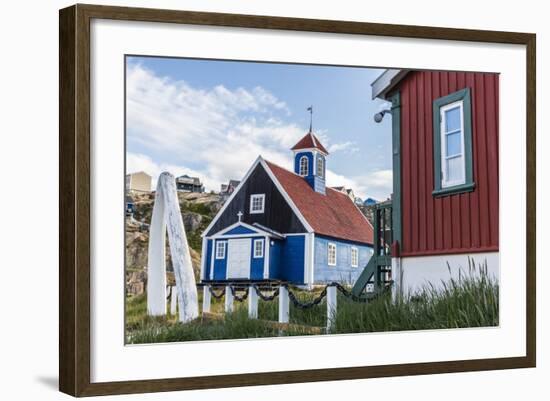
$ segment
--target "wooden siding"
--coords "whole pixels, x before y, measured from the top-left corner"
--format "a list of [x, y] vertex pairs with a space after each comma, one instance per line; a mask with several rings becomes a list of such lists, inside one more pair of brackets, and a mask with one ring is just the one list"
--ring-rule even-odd
[[[256, 222], [262, 225], [281, 233], [301, 233], [306, 231], [301, 222], [283, 197], [262, 166], [259, 164], [254, 170], [227, 207], [211, 229], [206, 234], [206, 236], [212, 235], [233, 224], [238, 221], [237, 213], [241, 210], [243, 213], [242, 221], [251, 225]], [[250, 194], [265, 194], [265, 204], [264, 213], [256, 214], [250, 214]]]
[[[401, 256], [411, 256], [496, 251], [499, 244], [499, 169], [498, 162], [499, 74], [453, 72], [419, 71], [409, 73], [398, 87], [401, 97], [401, 145], [402, 235]], [[465, 88], [470, 88], [472, 99], [472, 130], [474, 191], [437, 198], [432, 195], [434, 188], [434, 176], [432, 106], [434, 100]]]
[[[251, 240], [251, 252], [250, 259], [251, 257], [250, 275], [250, 279], [255, 280], [262, 280], [264, 277], [264, 262], [266, 254], [266, 243], [268, 247], [270, 243], [269, 239], [254, 237]], [[259, 257], [254, 257], [254, 249], [255, 247], [253, 242], [257, 240], [263, 240], [263, 255], [265, 256]]]
[[204, 249], [203, 248], [201, 258], [205, 259], [204, 270], [204, 279], [208, 280], [209, 278], [210, 280], [211, 261], [212, 253], [213, 240], [207, 240], [206, 244], [207, 242], [206, 250]]
[[278, 278], [296, 284], [304, 284], [305, 268], [305, 248], [306, 244], [305, 239], [305, 235], [296, 235], [294, 236], [287, 236], [282, 244], [282, 253], [280, 261]]
[[[228, 250], [227, 239], [219, 240], [214, 241], [212, 250], [210, 251], [212, 252], [210, 257], [213, 258], [213, 276], [214, 280], [225, 280], [227, 273], [227, 258]], [[225, 249], [225, 256], [221, 259], [217, 259], [215, 256], [216, 248], [216, 244], [220, 241], [226, 242]]]
[[275, 240], [270, 241], [269, 262], [269, 277], [273, 278], [277, 278], [281, 276], [280, 271], [280, 266], [281, 262], [283, 245], [282, 246], [282, 241]]
[[[316, 235], [314, 249], [314, 284], [329, 283], [335, 281], [345, 284], [353, 284], [365, 268], [373, 253], [373, 248], [369, 246]], [[328, 243], [334, 243], [336, 246], [336, 266], [328, 266]], [[358, 267], [351, 267], [351, 250], [352, 246], [358, 249]]]

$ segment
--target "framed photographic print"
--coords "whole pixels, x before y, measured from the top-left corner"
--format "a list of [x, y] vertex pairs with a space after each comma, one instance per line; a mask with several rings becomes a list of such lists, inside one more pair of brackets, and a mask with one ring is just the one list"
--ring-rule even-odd
[[535, 314], [535, 38], [534, 34], [85, 5], [76, 5], [60, 11], [60, 391], [76, 396], [130, 393], [532, 367], [536, 361]]

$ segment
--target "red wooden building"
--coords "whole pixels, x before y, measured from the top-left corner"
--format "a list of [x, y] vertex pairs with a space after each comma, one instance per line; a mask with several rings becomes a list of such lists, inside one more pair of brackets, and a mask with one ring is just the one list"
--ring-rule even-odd
[[399, 70], [387, 70], [372, 83], [372, 97], [390, 101], [391, 105], [393, 162], [393, 192], [390, 216], [381, 215], [378, 227], [388, 224], [391, 229], [391, 239], [379, 229], [378, 242], [379, 265], [388, 265], [391, 256], [391, 277], [403, 286], [416, 288], [427, 281], [434, 283], [449, 277], [448, 263], [454, 276], [460, 268], [467, 270], [469, 257], [474, 259], [476, 265], [486, 263], [490, 274], [498, 279], [499, 223], [499, 149], [498, 143], [499, 119], [499, 75], [493, 73]]

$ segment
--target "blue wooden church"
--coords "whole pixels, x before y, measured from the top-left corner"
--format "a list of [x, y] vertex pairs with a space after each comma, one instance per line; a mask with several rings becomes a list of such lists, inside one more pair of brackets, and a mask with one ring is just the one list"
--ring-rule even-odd
[[372, 255], [373, 229], [371, 225], [347, 194], [325, 186], [326, 163], [328, 152], [311, 130], [291, 149], [294, 155], [294, 167], [291, 171], [258, 157], [217, 215], [203, 233], [201, 280], [205, 283], [248, 281], [256, 282], [279, 281], [308, 286], [335, 281], [352, 284], [361, 273]]

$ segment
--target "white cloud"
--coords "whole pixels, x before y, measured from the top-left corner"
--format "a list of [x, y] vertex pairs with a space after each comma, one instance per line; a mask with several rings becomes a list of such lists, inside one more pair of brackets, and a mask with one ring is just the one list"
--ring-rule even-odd
[[353, 189], [355, 195], [361, 197], [363, 200], [370, 197], [380, 201], [385, 200], [389, 197], [392, 192], [392, 169], [374, 171], [369, 173], [358, 176], [346, 177], [335, 173], [327, 168], [327, 185], [332, 187], [337, 186], [344, 186]]
[[[195, 89], [185, 82], [157, 76], [151, 71], [139, 65], [129, 65], [127, 77], [127, 121], [129, 144], [150, 156], [148, 161], [143, 159], [144, 154], [128, 156], [155, 170], [151, 163], [158, 167], [168, 160], [172, 169], [180, 171], [186, 166], [196, 166], [196, 172], [207, 184], [207, 189], [218, 189], [219, 183], [231, 178], [240, 179], [258, 155], [280, 164], [290, 166], [290, 153], [288, 149], [304, 135], [304, 129], [296, 125], [283, 122], [279, 113], [290, 114], [287, 105], [267, 90], [258, 86], [250, 90], [239, 88], [232, 90], [220, 85], [208, 90]], [[155, 155], [162, 155], [162, 160], [155, 160]], [[217, 184], [213, 188], [208, 183]]]
[[355, 142], [351, 141], [347, 141], [342, 143], [337, 143], [330, 145], [329, 146], [328, 150], [330, 153], [334, 153], [339, 151], [343, 151], [347, 153], [355, 153], [359, 151], [359, 148], [357, 147]]
[[340, 143], [332, 143], [331, 138], [327, 134], [326, 130], [320, 129], [319, 130], [315, 130], [315, 134], [327, 149], [328, 149], [329, 153], [333, 153], [343, 151], [346, 153], [355, 153], [359, 151], [356, 142], [352, 141], [348, 141]]

